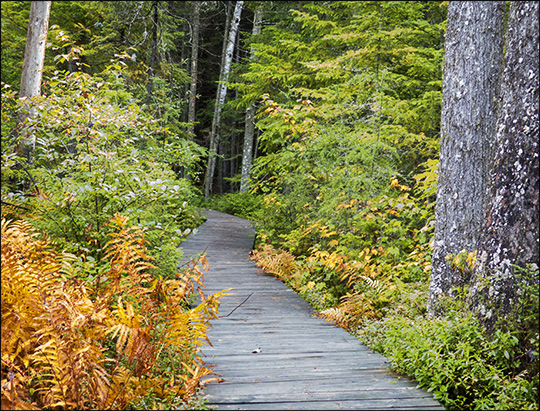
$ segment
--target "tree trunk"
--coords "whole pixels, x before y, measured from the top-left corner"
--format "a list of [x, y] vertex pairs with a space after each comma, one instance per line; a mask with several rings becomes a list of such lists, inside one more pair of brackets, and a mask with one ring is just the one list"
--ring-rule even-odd
[[[254, 134], [255, 122], [254, 116], [255, 114], [255, 104], [253, 104], [246, 110], [245, 123], [245, 127], [244, 142], [242, 160], [242, 172], [241, 177], [240, 192], [246, 192], [249, 188], [249, 181], [251, 174], [251, 168], [253, 153]], [[262, 27], [263, 7], [262, 3], [259, 3], [255, 11], [254, 22], [252, 33], [253, 36], [260, 35]], [[250, 55], [250, 59], [254, 59], [254, 51], [252, 47]]]
[[[223, 194], [224, 190], [223, 186], [224, 168], [226, 163], [223, 158], [220, 158], [218, 164], [217, 188], [217, 190], [219, 194]], [[219, 141], [218, 149], [218, 153], [222, 156], [224, 156], [224, 150], [223, 143]]]
[[188, 131], [191, 134], [195, 134], [195, 124], [196, 104], [198, 65], [199, 38], [200, 22], [200, 1], [193, 1], [192, 39], [191, 68], [191, 81], [188, 114], [188, 122], [190, 125]]
[[[219, 98], [220, 89], [220, 85], [223, 80], [224, 74], [223, 70], [227, 56], [228, 37], [231, 28], [231, 24], [234, 12], [233, 8], [229, 2], [225, 2], [224, 7], [225, 5], [226, 24], [225, 22], [224, 40], [222, 45], [221, 60], [220, 64], [221, 70], [219, 76], [218, 85], [216, 95], [216, 103], [214, 106], [214, 116], [213, 121], [215, 120], [217, 111], [217, 102]], [[221, 185], [222, 179], [218, 169], [218, 174], [217, 178], [218, 182], [218, 193], [222, 193], [222, 189]], [[217, 154], [222, 155], [221, 142], [220, 135], [217, 135], [218, 143], [217, 142], [218, 149]], [[212, 135], [212, 131], [210, 134], [210, 145], [211, 147]], [[221, 126], [221, 117], [220, 119], [220, 124]], [[213, 122], [212, 126], [213, 128], [214, 124]], [[216, 157], [216, 163], [218, 160]], [[212, 179], [212, 185], [213, 183], [213, 177]], [[220, 126], [219, 130], [220, 133]]]
[[447, 258], [451, 254], [457, 255], [464, 250], [471, 252], [475, 250], [483, 222], [487, 183], [493, 155], [492, 141], [496, 131], [496, 107], [502, 70], [503, 44], [504, 1], [495, 1], [478, 2], [474, 1], [460, 2], [454, 1], [449, 4], [448, 11], [443, 80], [439, 174], [435, 220], [435, 229], [428, 311], [432, 314], [439, 314], [443, 310], [440, 304], [442, 296], [452, 296], [452, 289], [469, 283], [470, 271], [453, 269]]
[[[19, 95], [21, 100], [41, 95], [41, 84], [48, 30], [51, 1], [32, 1], [30, 9], [29, 22], [25, 52], [22, 71], [21, 84]], [[23, 156], [31, 161], [35, 147], [35, 135], [31, 135], [30, 137], [22, 141], [19, 148]], [[35, 109], [28, 104], [24, 104], [18, 116], [18, 122], [23, 123], [28, 117], [32, 117], [36, 114]]]
[[154, 70], [157, 57], [157, 45], [158, 39], [157, 35], [158, 19], [158, 4], [156, 0], [153, 4], [153, 10], [152, 41], [152, 50], [150, 62], [150, 66], [148, 72], [147, 92], [146, 105], [149, 105], [151, 101], [153, 89], [153, 82]]
[[538, 146], [539, 124], [539, 78], [538, 74], [539, 44], [538, 2], [512, 1], [510, 8], [510, 15], [507, 28], [505, 63], [501, 92], [502, 105], [498, 116], [494, 167], [491, 173], [485, 226], [479, 242], [477, 266], [470, 293], [472, 306], [488, 328], [519, 305], [518, 290], [520, 285], [538, 286], [538, 278], [516, 278], [517, 267], [526, 268], [530, 264], [537, 272], [539, 264], [539, 161]]
[[[237, 158], [239, 154], [238, 149], [239, 132], [237, 131], [238, 127], [238, 117], [234, 116], [232, 120], [232, 130], [230, 142], [230, 149], [229, 170], [228, 177], [230, 178], [229, 183], [229, 192], [234, 192], [238, 190], [236, 182], [234, 182], [234, 178], [237, 172]], [[234, 60], [237, 65], [241, 64], [241, 53], [240, 38], [241, 36], [239, 32], [236, 39], [237, 42], [236, 47], [235, 60]], [[237, 87], [235, 90], [234, 100], [238, 100], [239, 96], [239, 91]]]
[[204, 193], [206, 198], [210, 197], [215, 169], [217, 148], [220, 137], [220, 130], [221, 114], [227, 92], [227, 84], [230, 71], [231, 62], [234, 50], [236, 36], [240, 20], [243, 5], [244, 1], [237, 1], [228, 37], [224, 63], [221, 69], [220, 82], [218, 86], [218, 90], [217, 97], [213, 119], [208, 161], [204, 184]]

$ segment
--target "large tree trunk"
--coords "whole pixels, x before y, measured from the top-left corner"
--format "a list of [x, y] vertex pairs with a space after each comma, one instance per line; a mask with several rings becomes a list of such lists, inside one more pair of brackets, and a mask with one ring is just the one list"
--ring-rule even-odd
[[539, 154], [538, 147], [539, 125], [539, 77], [538, 72], [539, 42], [538, 2], [515, 1], [511, 3], [506, 42], [505, 66], [501, 91], [502, 105], [498, 116], [494, 167], [491, 173], [486, 222], [479, 242], [477, 267], [471, 288], [471, 303], [481, 320], [490, 328], [496, 321], [518, 307], [520, 303], [518, 296], [519, 282], [538, 287], [538, 277], [516, 279], [517, 267], [526, 268], [528, 264], [539, 269]]
[[432, 259], [432, 268], [428, 309], [431, 314], [441, 313], [440, 299], [444, 296], [452, 296], [452, 289], [469, 283], [470, 277], [469, 270], [453, 270], [447, 258], [451, 254], [456, 255], [464, 250], [475, 251], [483, 222], [486, 190], [493, 154], [492, 141], [495, 134], [496, 104], [499, 93], [500, 77], [502, 72], [504, 1], [466, 2], [451, 1], [448, 10], [443, 81], [439, 174], [435, 220], [434, 249]]
[[[29, 22], [25, 52], [22, 71], [21, 84], [19, 95], [21, 99], [25, 99], [40, 95], [41, 91], [41, 84], [48, 30], [51, 1], [32, 1], [30, 9]], [[35, 147], [35, 136], [31, 134], [30, 138], [23, 140], [19, 148], [24, 156], [30, 161], [33, 155]], [[35, 116], [35, 108], [31, 108], [31, 104], [25, 104], [22, 108], [18, 116], [18, 122], [23, 123], [30, 116]]]
[[153, 21], [152, 30], [152, 50], [150, 62], [150, 66], [148, 71], [147, 94], [146, 101], [146, 105], [149, 105], [151, 101], [153, 90], [153, 83], [154, 71], [157, 58], [157, 47], [158, 39], [157, 35], [158, 19], [158, 2], [154, 0], [153, 7], [153, 14], [152, 23]]
[[197, 90], [198, 66], [199, 37], [200, 23], [200, 1], [193, 1], [192, 39], [191, 60], [191, 79], [188, 114], [188, 122], [190, 125], [188, 131], [191, 135], [195, 133], [196, 96]]
[[[249, 181], [251, 174], [251, 167], [253, 155], [254, 131], [255, 125], [255, 121], [254, 117], [255, 113], [255, 105], [253, 104], [246, 110], [245, 123], [245, 129], [242, 162], [242, 172], [241, 177], [240, 192], [246, 192], [249, 188]], [[260, 34], [262, 27], [263, 7], [262, 3], [259, 3], [255, 11], [255, 13], [252, 34], [255, 36]], [[250, 59], [254, 59], [254, 51], [252, 47], [250, 55]]]
[[216, 155], [220, 137], [220, 131], [221, 115], [227, 92], [227, 84], [229, 76], [231, 63], [234, 50], [236, 34], [237, 33], [244, 1], [237, 1], [229, 32], [224, 62], [221, 69], [220, 82], [218, 86], [218, 91], [213, 120], [208, 161], [204, 184], [204, 193], [206, 198], [210, 197], [214, 175], [216, 162]]

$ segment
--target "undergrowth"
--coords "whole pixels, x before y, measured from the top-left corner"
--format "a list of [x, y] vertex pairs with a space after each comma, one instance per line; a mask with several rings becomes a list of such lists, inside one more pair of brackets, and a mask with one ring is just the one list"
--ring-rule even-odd
[[201, 285], [207, 265], [205, 259], [192, 263], [172, 280], [150, 274], [152, 258], [147, 253], [145, 237], [140, 227], [128, 225], [128, 218], [117, 215], [108, 223], [112, 229], [105, 247], [105, 264], [91, 281], [85, 272], [84, 257], [57, 251], [47, 239], [41, 239], [29, 222], [2, 220], [1, 230], [2, 356], [1, 380], [2, 388], [1, 409], [68, 409], [79, 408], [112, 409], [141, 408], [167, 409], [190, 403], [210, 370], [201, 361], [199, 347], [207, 341], [206, 334], [210, 319], [216, 318], [221, 292], [205, 297], [198, 287], [202, 303], [192, 309], [187, 304], [188, 297], [196, 285]]
[[414, 319], [398, 316], [387, 317], [383, 320], [368, 321], [359, 334], [360, 340], [387, 357], [395, 371], [411, 376], [418, 382], [420, 387], [426, 387], [448, 409], [538, 409], [538, 374], [519, 367], [518, 357], [523, 355], [516, 333], [497, 330], [492, 336], [487, 336], [472, 316], [457, 312], [452, 312], [442, 318], [418, 317]]
[[228, 193], [220, 195], [215, 195], [208, 199], [201, 198], [200, 207], [204, 207], [216, 210], [225, 213], [231, 214], [245, 219], [252, 220], [256, 218], [256, 214], [258, 213], [262, 203], [260, 197], [248, 192], [240, 193]]

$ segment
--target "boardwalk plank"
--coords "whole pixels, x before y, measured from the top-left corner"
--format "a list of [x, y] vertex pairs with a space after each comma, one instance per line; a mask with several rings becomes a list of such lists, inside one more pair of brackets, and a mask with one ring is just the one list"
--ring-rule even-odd
[[[207, 221], [181, 245], [185, 255], [181, 265], [205, 251], [211, 271], [205, 276], [205, 295], [231, 288], [223, 298], [220, 308], [220, 320], [213, 321], [208, 336], [213, 345], [203, 348], [204, 363], [213, 367], [213, 375], [224, 379], [222, 383], [210, 382], [205, 389], [208, 405], [224, 409], [443, 409], [430, 393], [418, 388], [415, 382], [390, 371], [386, 359], [360, 343], [357, 339], [333, 324], [316, 317], [316, 312], [293, 291], [275, 278], [260, 272], [248, 256], [254, 242], [254, 231], [247, 220], [206, 209]], [[252, 353], [259, 348], [260, 352]]]
[[282, 402], [260, 402], [244, 403], [220, 404], [219, 409], [228, 410], [236, 410], [240, 409], [245, 410], [335, 410], [346, 409], [359, 410], [363, 409], [372, 410], [387, 410], [391, 409], [410, 410], [430, 410], [441, 409], [433, 405], [432, 400], [428, 399], [427, 400], [416, 398], [411, 399], [379, 400], [369, 400], [357, 401], [359, 400], [322, 401]]

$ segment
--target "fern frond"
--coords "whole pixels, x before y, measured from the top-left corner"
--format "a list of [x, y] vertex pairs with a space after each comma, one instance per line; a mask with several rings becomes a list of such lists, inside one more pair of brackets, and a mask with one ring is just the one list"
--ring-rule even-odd
[[[155, 279], [146, 269], [151, 267], [142, 231], [136, 227], [127, 227], [127, 219], [117, 215], [111, 223], [118, 228], [107, 245], [106, 254], [110, 261], [91, 287], [79, 278], [75, 256], [55, 253], [46, 240], [39, 240], [29, 223], [2, 221], [1, 230], [2, 239], [1, 280], [2, 304], [2, 408], [66, 408], [124, 409], [153, 388], [153, 395], [163, 399], [179, 395], [186, 401], [200, 383], [200, 378], [209, 372], [199, 360], [197, 347], [208, 340], [206, 335], [211, 319], [217, 318], [219, 299], [223, 292], [206, 297], [202, 293], [204, 273], [209, 269], [205, 258], [195, 262], [173, 280]], [[158, 356], [164, 352], [170, 355], [173, 372], [154, 373]], [[194, 310], [185, 304], [196, 282], [203, 301]], [[112, 342], [116, 349], [105, 349]], [[30, 396], [29, 387], [35, 392]]]
[[338, 325], [344, 328], [348, 321], [348, 319], [343, 309], [336, 307], [324, 310], [320, 312], [320, 316], [329, 322], [333, 322]]
[[295, 288], [300, 287], [300, 280], [299, 275], [300, 271], [293, 255], [281, 249], [276, 250], [273, 246], [266, 244], [258, 250], [254, 250], [250, 259], [256, 262], [257, 266], [261, 268], [265, 272], [273, 275], [284, 282], [292, 282]]

